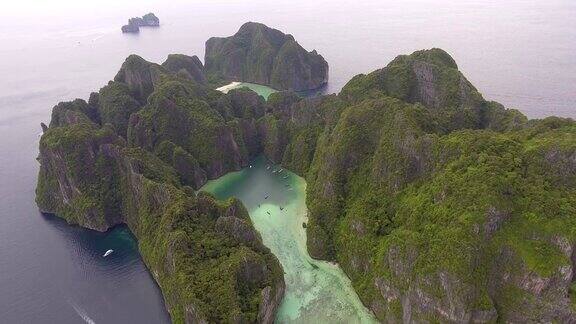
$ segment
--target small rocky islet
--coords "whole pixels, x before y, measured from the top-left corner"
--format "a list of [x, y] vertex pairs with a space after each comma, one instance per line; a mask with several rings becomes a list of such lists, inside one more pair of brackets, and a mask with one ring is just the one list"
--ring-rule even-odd
[[[306, 202], [309, 212], [306, 228], [308, 252], [315, 258], [337, 262], [349, 277], [362, 302], [383, 322], [576, 322], [576, 190], [576, 122], [552, 116], [541, 120], [528, 120], [522, 113], [485, 99], [464, 76], [451, 56], [439, 48], [398, 56], [384, 68], [352, 78], [339, 94], [302, 98], [293, 92], [321, 87], [328, 79], [328, 64], [318, 53], [305, 51], [291, 36], [257, 23], [245, 23], [233, 37], [208, 39], [204, 66], [196, 56], [170, 55], [163, 64], [150, 63], [135, 55], [129, 56], [114, 79], [86, 100], [63, 101], [53, 108], [51, 121], [40, 141], [37, 205], [44, 212], [53, 213], [74, 224], [101, 231], [126, 223], [137, 238], [141, 256], [160, 286], [173, 323], [240, 322], [272, 323], [285, 290], [283, 271], [277, 259], [263, 243], [240, 200], [220, 201], [208, 193], [196, 191], [209, 180], [245, 167], [259, 154], [306, 179]], [[213, 89], [231, 81], [260, 83], [282, 91], [272, 93], [267, 101], [249, 89], [234, 89], [225, 94]]]
[[121, 26], [121, 31], [124, 33], [137, 33], [140, 31], [140, 27], [158, 27], [160, 24], [159, 18], [153, 13], [149, 13], [141, 17], [134, 17], [129, 19], [128, 24]]

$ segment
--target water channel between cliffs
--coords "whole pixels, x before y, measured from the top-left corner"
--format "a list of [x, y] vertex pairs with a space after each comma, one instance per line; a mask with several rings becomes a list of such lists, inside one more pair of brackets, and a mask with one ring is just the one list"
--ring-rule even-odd
[[268, 163], [265, 158], [261, 157], [252, 162], [251, 166], [240, 171], [230, 173], [218, 179], [210, 181], [201, 189], [213, 194], [219, 199], [225, 199], [234, 196], [240, 199], [245, 205], [256, 228], [260, 233], [264, 244], [277, 256], [284, 270], [286, 285], [286, 293], [278, 311], [276, 323], [370, 323], [375, 322], [374, 317], [361, 303], [348, 278], [338, 266], [327, 262], [312, 259], [306, 249], [306, 233], [302, 223], [307, 223], [307, 210], [305, 202], [306, 186], [304, 179], [279, 167]]

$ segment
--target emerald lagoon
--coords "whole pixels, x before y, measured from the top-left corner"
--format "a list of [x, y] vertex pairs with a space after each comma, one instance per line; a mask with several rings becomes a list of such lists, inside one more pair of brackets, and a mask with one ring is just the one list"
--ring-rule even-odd
[[233, 196], [241, 200], [247, 208], [254, 226], [261, 234], [264, 244], [276, 255], [282, 265], [285, 274], [286, 290], [284, 299], [278, 311], [277, 323], [371, 323], [376, 322], [372, 314], [362, 304], [353, 288], [349, 279], [337, 265], [328, 262], [311, 259], [306, 249], [306, 231], [302, 224], [307, 222], [306, 193], [306, 183], [304, 179], [260, 157], [252, 162], [251, 166], [237, 172], [230, 173], [218, 179], [210, 181], [200, 190], [209, 192], [223, 200]]

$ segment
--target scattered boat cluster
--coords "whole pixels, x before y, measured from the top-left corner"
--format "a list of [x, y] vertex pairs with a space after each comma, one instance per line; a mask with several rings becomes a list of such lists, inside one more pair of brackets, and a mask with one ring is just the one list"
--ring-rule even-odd
[[[280, 174], [284, 172], [284, 169], [282, 168], [278, 169], [274, 169], [274, 167], [270, 165], [266, 165], [266, 170], [272, 170], [272, 173], [275, 174]], [[285, 184], [285, 187], [288, 188], [288, 191], [292, 191], [294, 189], [288, 184], [289, 183]], [[282, 180], [283, 178], [285, 180], [289, 178], [289, 175], [285, 174], [287, 175], [282, 176]], [[265, 194], [264, 198], [265, 200], [269, 198], [270, 196], [269, 194]], [[283, 211], [285, 208], [281, 206], [279, 206], [280, 211]], [[267, 215], [271, 215], [270, 211], [267, 211]], [[262, 205], [258, 204], [258, 208], [259, 207]], [[252, 168], [252, 165], [250, 165], [250, 168]]]

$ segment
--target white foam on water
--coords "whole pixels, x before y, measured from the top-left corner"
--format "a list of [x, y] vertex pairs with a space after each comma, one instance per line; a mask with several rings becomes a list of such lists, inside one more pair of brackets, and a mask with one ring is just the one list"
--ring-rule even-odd
[[79, 305], [72, 301], [69, 301], [69, 303], [80, 317], [87, 323], [90, 324], [95, 324], [95, 321], [90, 318], [85, 310], [79, 306]]

